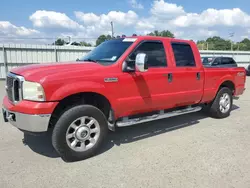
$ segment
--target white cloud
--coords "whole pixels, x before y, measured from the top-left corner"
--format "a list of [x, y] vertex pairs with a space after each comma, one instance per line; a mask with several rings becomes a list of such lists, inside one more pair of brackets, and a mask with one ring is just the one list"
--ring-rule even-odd
[[163, 0], [155, 0], [153, 3], [152, 7], [150, 11], [152, 15], [159, 17], [174, 17], [180, 15], [185, 14], [185, 12], [182, 6], [178, 6], [178, 5], [166, 2]]
[[144, 9], [144, 6], [140, 3], [139, 3], [135, 0], [129, 0], [129, 2], [132, 7], [132, 8], [137, 9]]
[[78, 20], [78, 21], [82, 22], [83, 25], [85, 29], [84, 32], [89, 36], [98, 37], [98, 35], [103, 34], [111, 34], [111, 21], [113, 22], [114, 26], [115, 35], [124, 34], [126, 30], [132, 29], [132, 31], [134, 27], [138, 21], [138, 15], [133, 11], [129, 10], [128, 12], [115, 11], [111, 11], [106, 14], [96, 15], [98, 14], [79, 12], [80, 11], [75, 12], [75, 15]]
[[171, 21], [175, 26], [179, 27], [200, 26], [205, 26], [210, 27], [218, 25], [223, 26], [250, 26], [250, 17], [249, 15], [238, 8], [230, 9], [223, 9], [219, 10], [210, 8], [204, 11], [200, 14], [196, 13], [188, 13], [185, 15], [180, 16]]
[[239, 37], [242, 39], [246, 39], [247, 38], [248, 40], [249, 36], [247, 35], [243, 35]]
[[115, 11], [111, 11], [107, 14], [95, 15], [97, 14], [91, 13], [75, 12], [75, 15], [77, 19], [87, 25], [96, 25], [94, 24], [100, 25], [105, 27], [106, 26], [110, 27], [110, 22], [112, 21], [116, 24], [127, 26], [133, 25], [138, 19], [138, 15], [133, 11], [129, 10], [128, 12]]
[[39, 34], [39, 31], [38, 31], [34, 29], [29, 29], [25, 27], [21, 26], [21, 27], [16, 26], [7, 21], [0, 21], [0, 35], [5, 36], [11, 37], [12, 35], [12, 37], [21, 36], [30, 36], [35, 34]]
[[218, 32], [214, 30], [200, 29], [199, 29], [197, 34], [201, 37], [209, 37], [214, 36], [218, 34]]
[[34, 26], [40, 28], [58, 28], [75, 29], [80, 29], [82, 26], [68, 17], [65, 13], [56, 12], [52, 11], [41, 10], [37, 10], [36, 12], [32, 14], [29, 18], [33, 23]]
[[[9, 22], [0, 22], [0, 35], [11, 36], [28, 36], [35, 35], [51, 37], [64, 37], [71, 36], [72, 38], [82, 38], [79, 40], [86, 40], [83, 38], [90, 38], [93, 40], [102, 34], [111, 34], [111, 27], [110, 22], [114, 22], [114, 27], [115, 35], [122, 35], [120, 34], [131, 35], [134, 33], [145, 35], [155, 30], [169, 30], [174, 33], [176, 37], [181, 38], [196, 39], [200, 39], [216, 35], [228, 37], [229, 30], [235, 33], [235, 39], [245, 35], [250, 34], [250, 15], [239, 8], [227, 9], [217, 9], [211, 8], [198, 12], [187, 12], [181, 4], [177, 4], [171, 3], [166, 0], [154, 0], [149, 10], [149, 16], [145, 17], [141, 17], [134, 11], [130, 10], [126, 12], [116, 10], [110, 11], [104, 14], [96, 14], [92, 12], [85, 12], [75, 11], [74, 13], [75, 17], [69, 18], [65, 13], [45, 10], [38, 10], [31, 14], [29, 18], [35, 29], [15, 26]], [[130, 3], [132, 8], [139, 9], [145, 8], [140, 2], [145, 2], [141, 0], [125, 0]]]
[[149, 20], [145, 19], [142, 19], [138, 21], [136, 25], [136, 29], [140, 31], [141, 30], [151, 30], [155, 28], [156, 27], [152, 24], [151, 24]]
[[98, 23], [100, 21], [100, 17], [93, 13], [85, 13], [77, 11], [76, 10], [75, 15], [79, 20], [84, 22], [85, 25], [90, 25]]
[[174, 34], [175, 37], [180, 38], [184, 35], [184, 31], [175, 31]]

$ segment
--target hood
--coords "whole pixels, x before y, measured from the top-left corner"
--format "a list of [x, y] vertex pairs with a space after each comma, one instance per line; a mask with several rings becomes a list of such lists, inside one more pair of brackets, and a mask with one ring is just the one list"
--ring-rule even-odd
[[37, 64], [18, 67], [11, 70], [12, 73], [20, 75], [25, 77], [26, 80], [35, 81], [39, 81], [44, 80], [49, 77], [60, 77], [66, 79], [68, 78], [66, 77], [72, 77], [82, 75], [83, 71], [86, 75], [87, 74], [93, 73], [102, 68], [105, 67], [97, 63], [89, 62], [65, 62], [63, 63], [55, 63]]

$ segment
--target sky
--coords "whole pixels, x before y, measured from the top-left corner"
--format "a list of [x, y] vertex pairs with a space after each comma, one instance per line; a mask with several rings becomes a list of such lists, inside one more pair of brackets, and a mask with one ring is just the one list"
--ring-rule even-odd
[[[249, 0], [239, 0], [235, 1], [223, 0], [208, 0], [206, 1], [198, 0], [109, 0], [45, 0], [39, 1], [29, 0], [14, 0], [10, 1], [2, 1], [0, 11], [0, 42], [18, 42], [23, 41], [33, 43], [47, 43], [59, 37], [79, 41], [94, 42], [97, 37], [102, 34], [111, 34], [111, 27], [110, 22], [114, 22], [114, 29], [115, 35], [123, 35], [130, 36], [135, 33], [138, 35], [144, 35], [155, 30], [169, 30], [174, 33], [176, 38], [191, 39], [196, 41], [213, 36], [220, 36], [226, 39], [230, 39], [237, 41], [250, 37], [250, 11]], [[232, 32], [233, 36], [229, 37]]]

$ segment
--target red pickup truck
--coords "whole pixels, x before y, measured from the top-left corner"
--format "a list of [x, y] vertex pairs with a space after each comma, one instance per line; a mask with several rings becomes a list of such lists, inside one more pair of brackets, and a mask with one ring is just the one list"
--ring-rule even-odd
[[97, 47], [76, 62], [57, 63], [23, 66], [12, 70], [8, 73], [6, 83], [6, 95], [3, 101], [3, 111], [4, 119], [21, 130], [35, 133], [46, 132], [50, 127], [52, 131], [52, 144], [61, 157], [67, 161], [82, 160], [95, 155], [107, 138], [108, 129], [114, 131], [116, 127], [123, 127], [145, 122], [199, 111], [203, 108], [212, 116], [216, 118], [224, 118], [229, 116], [232, 108], [233, 99], [244, 93], [245, 88], [246, 74], [244, 68], [225, 68], [203, 67], [198, 49], [194, 41], [148, 36], [137, 36], [108, 40]]

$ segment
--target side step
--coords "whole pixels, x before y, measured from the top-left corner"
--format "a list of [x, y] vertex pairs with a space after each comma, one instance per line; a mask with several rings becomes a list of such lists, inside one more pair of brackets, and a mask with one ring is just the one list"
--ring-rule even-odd
[[146, 116], [138, 118], [130, 119], [127, 117], [122, 118], [122, 120], [117, 122], [116, 121], [116, 126], [119, 127], [124, 127], [133, 125], [143, 123], [152, 121], [157, 120], [163, 119], [180, 115], [196, 112], [200, 111], [203, 108], [199, 106], [196, 107], [190, 107], [180, 110], [178, 110], [170, 112], [164, 113], [164, 110], [160, 111], [159, 112], [159, 113], [149, 116]]

